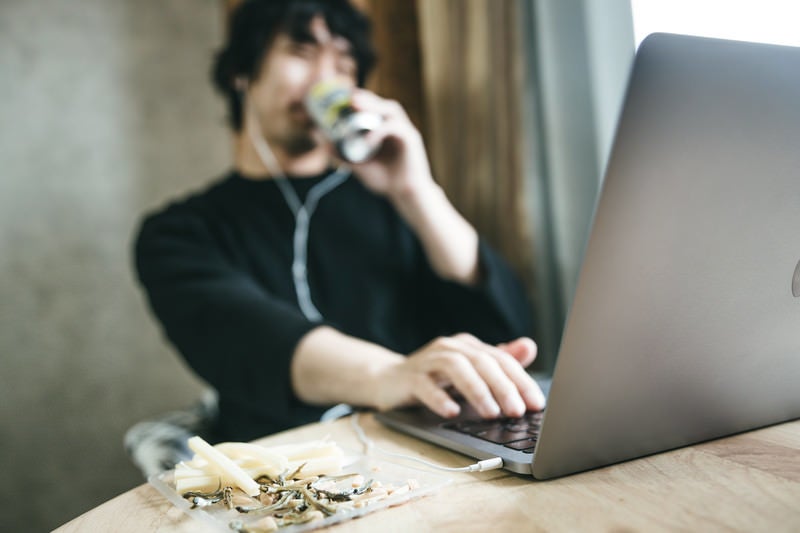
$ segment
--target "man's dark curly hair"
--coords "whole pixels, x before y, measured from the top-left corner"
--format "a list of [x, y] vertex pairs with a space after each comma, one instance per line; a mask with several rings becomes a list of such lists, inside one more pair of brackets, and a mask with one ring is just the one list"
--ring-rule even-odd
[[371, 25], [366, 16], [351, 5], [348, 0], [243, 0], [235, 10], [230, 19], [227, 41], [216, 55], [212, 71], [212, 80], [214, 85], [227, 101], [229, 110], [229, 123], [235, 131], [241, 131], [243, 120], [242, 97], [236, 86], [236, 78], [257, 79], [265, 55], [272, 44], [276, 35], [284, 32], [299, 42], [314, 41], [309, 29], [311, 20], [318, 15], [322, 16], [332, 34], [345, 38], [351, 45], [351, 52], [357, 64], [357, 84], [362, 87], [376, 60], [376, 55], [371, 43]]

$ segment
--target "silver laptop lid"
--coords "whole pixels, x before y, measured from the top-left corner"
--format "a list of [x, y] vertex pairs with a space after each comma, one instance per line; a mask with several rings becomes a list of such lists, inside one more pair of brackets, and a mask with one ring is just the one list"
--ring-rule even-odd
[[800, 49], [657, 33], [646, 39], [639, 49], [556, 368], [543, 428], [533, 463], [534, 477], [546, 479], [800, 417], [800, 297], [793, 296], [792, 285], [800, 257]]

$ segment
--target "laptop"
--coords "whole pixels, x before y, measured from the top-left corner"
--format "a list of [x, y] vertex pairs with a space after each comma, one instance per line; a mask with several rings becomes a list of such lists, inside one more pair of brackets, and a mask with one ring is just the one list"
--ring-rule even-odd
[[800, 48], [655, 33], [642, 42], [635, 60], [624, 105], [553, 376], [545, 412], [513, 420], [483, 421], [468, 409], [455, 420], [443, 420], [424, 408], [401, 409], [377, 415], [385, 425], [479, 459], [502, 456], [505, 469], [543, 479], [558, 477], [794, 419], [800, 418]]

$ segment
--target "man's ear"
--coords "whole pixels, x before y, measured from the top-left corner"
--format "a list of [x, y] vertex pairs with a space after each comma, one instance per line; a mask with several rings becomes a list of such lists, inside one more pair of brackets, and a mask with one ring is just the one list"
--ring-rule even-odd
[[237, 91], [242, 92], [247, 91], [249, 85], [249, 81], [247, 77], [243, 76], [237, 76], [234, 80], [234, 86]]

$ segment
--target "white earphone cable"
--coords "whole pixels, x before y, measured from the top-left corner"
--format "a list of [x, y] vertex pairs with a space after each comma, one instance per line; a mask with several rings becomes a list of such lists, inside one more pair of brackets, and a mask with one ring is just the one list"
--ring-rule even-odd
[[[308, 238], [311, 218], [320, 199], [347, 180], [351, 171], [343, 166], [314, 186], [308, 193], [305, 202], [301, 202], [296, 192], [289, 183], [287, 178], [270, 148], [254, 121], [246, 121], [248, 136], [259, 158], [270, 173], [295, 218], [295, 226], [293, 238], [293, 257], [291, 270], [299, 307], [304, 316], [310, 321], [319, 322], [324, 318], [312, 301], [307, 268]], [[245, 101], [246, 109], [250, 110], [250, 100]]]

